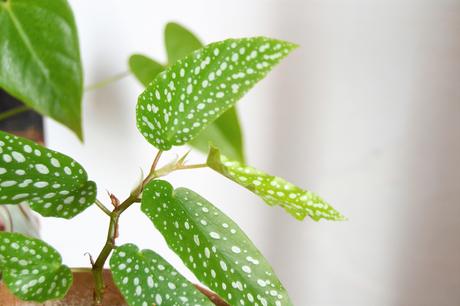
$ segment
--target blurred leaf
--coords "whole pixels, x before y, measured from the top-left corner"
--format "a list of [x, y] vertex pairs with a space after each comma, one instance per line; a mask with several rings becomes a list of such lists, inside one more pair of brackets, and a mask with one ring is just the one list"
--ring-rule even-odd
[[272, 176], [266, 173], [232, 160], [220, 154], [219, 150], [211, 146], [207, 162], [208, 166], [235, 182], [253, 192], [262, 198], [268, 205], [278, 205], [282, 207], [289, 213], [297, 219], [302, 220], [308, 215], [317, 222], [322, 218], [330, 220], [346, 220], [343, 216], [327, 203], [318, 196], [311, 192], [303, 190], [296, 186], [279, 177]]
[[205, 153], [209, 151], [210, 143], [222, 149], [227, 155], [236, 160], [245, 161], [242, 135], [237, 112], [236, 107], [233, 107], [224, 113], [190, 142], [190, 145]]
[[255, 38], [231, 39], [211, 44], [189, 55], [159, 74], [139, 97], [137, 108], [137, 122], [138, 128], [142, 134], [152, 145], [162, 150], [169, 150], [173, 146], [182, 145], [192, 140], [210, 124], [230, 108], [250, 89], [260, 80], [283, 58], [296, 46], [282, 41], [261, 37]]
[[0, 2], [0, 27], [1, 31], [0, 42], [0, 87], [13, 96], [44, 115], [48, 116], [72, 129], [82, 140], [81, 114], [81, 104], [83, 89], [83, 78], [76, 24], [71, 9], [66, 0], [9, 0]]
[[66, 294], [72, 283], [72, 274], [69, 268], [62, 264], [62, 259], [58, 252], [46, 243], [38, 239], [27, 237], [21, 234], [15, 233], [0, 232], [0, 270], [2, 270], [2, 280], [12, 293], [21, 299], [27, 301], [32, 301], [42, 303], [48, 300], [63, 298]]
[[142, 198], [141, 209], [151, 220], [164, 237], [170, 248], [179, 255], [184, 263], [196, 276], [203, 283], [232, 305], [292, 305], [287, 293], [273, 271], [269, 264], [240, 228], [228, 217], [206, 200], [189, 189], [183, 188], [174, 189], [167, 181], [156, 180], [149, 183], [145, 188]]
[[199, 49], [203, 47], [203, 45], [197, 37], [190, 31], [179, 24], [171, 22], [166, 25], [164, 34], [165, 44], [168, 58], [169, 66], [188, 55], [194, 51]]
[[94, 182], [88, 181], [87, 174], [82, 166], [69, 157], [38, 145], [31, 141], [0, 131], [0, 204], [19, 204], [23, 203], [30, 204], [31, 208], [44, 216], [59, 217], [69, 219], [80, 213], [95, 202], [96, 195], [96, 186]]
[[110, 260], [110, 266], [115, 283], [122, 293], [129, 305], [134, 306], [157, 305], [214, 305], [199, 291], [167, 262], [161, 256], [150, 250], [145, 250], [139, 251], [138, 247], [132, 244], [127, 244], [117, 247]]
[[129, 57], [129, 66], [131, 71], [138, 80], [146, 87], [160, 72], [164, 70], [164, 67], [159, 63], [153, 60], [146, 56], [139, 54], [135, 54]]

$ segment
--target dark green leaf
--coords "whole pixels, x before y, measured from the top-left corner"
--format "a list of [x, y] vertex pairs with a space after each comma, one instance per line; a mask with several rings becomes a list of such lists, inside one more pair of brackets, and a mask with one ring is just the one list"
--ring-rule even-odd
[[88, 181], [87, 174], [82, 166], [66, 155], [50, 150], [38, 145], [31, 141], [0, 131], [0, 204], [19, 204], [23, 203], [30, 204], [31, 208], [43, 215], [65, 218], [71, 218], [78, 214], [94, 203], [96, 196], [96, 186], [94, 182]]
[[180, 274], [166, 261], [162, 257], [150, 250], [145, 250], [139, 251], [138, 247], [132, 244], [126, 244], [117, 248], [111, 258], [110, 265], [115, 283], [122, 293], [129, 305], [134, 306], [161, 305], [215, 305]]
[[82, 138], [81, 117], [81, 104], [83, 88], [83, 80], [77, 31], [72, 11], [66, 0], [9, 0], [0, 2], [0, 68], [0, 87], [39, 112], [64, 124]]
[[173, 146], [182, 145], [192, 140], [211, 123], [231, 107], [250, 89], [260, 80], [283, 58], [296, 46], [282, 41], [261, 37], [254, 38], [231, 39], [211, 44], [199, 50], [179, 61], [158, 75], [140, 96], [137, 107], [137, 122], [138, 128], [144, 137], [152, 144], [162, 150], [168, 150]]
[[314, 193], [302, 189], [288, 182], [281, 178], [273, 176], [235, 161], [230, 160], [221, 154], [217, 148], [211, 147], [207, 162], [208, 166], [237, 183], [258, 195], [269, 205], [278, 205], [282, 207], [289, 213], [297, 219], [302, 220], [308, 215], [316, 221], [322, 218], [330, 220], [346, 220], [343, 216], [327, 203]]
[[129, 66], [131, 71], [138, 80], [145, 86], [147, 86], [160, 72], [164, 70], [164, 67], [159, 63], [153, 60], [146, 56], [139, 54], [135, 54], [129, 57]]
[[203, 45], [197, 37], [190, 31], [179, 24], [171, 22], [166, 25], [165, 30], [164, 36], [169, 65], [171, 65], [188, 55], [194, 51], [203, 47]]
[[142, 210], [151, 220], [164, 237], [170, 248], [180, 256], [186, 266], [196, 275], [198, 279], [226, 300], [232, 305], [292, 305], [287, 293], [273, 271], [269, 264], [240, 228], [228, 217], [206, 200], [192, 191], [184, 188], [175, 189], [166, 181], [156, 180], [147, 184], [142, 197]]
[[58, 252], [46, 243], [38, 239], [27, 237], [21, 234], [15, 233], [0, 232], [0, 269], [3, 273], [3, 281], [13, 294], [26, 301], [33, 301], [42, 303], [48, 300], [63, 298], [66, 294], [72, 283], [72, 274], [69, 268], [62, 264], [62, 259]]

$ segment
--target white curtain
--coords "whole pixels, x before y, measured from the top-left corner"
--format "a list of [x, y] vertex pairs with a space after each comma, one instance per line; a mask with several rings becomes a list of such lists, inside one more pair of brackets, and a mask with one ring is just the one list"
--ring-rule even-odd
[[[88, 84], [125, 70], [127, 57], [134, 52], [142, 52], [161, 60], [165, 59], [162, 36], [163, 26], [168, 20], [178, 21], [192, 29], [206, 42], [232, 37], [264, 35], [296, 42], [302, 46], [239, 103], [249, 161], [253, 165], [317, 192], [349, 218], [348, 222], [298, 222], [279, 209], [267, 207], [256, 197], [209, 171], [203, 170], [172, 176], [174, 186], [186, 186], [202, 194], [237, 221], [266, 256], [286, 286], [296, 305], [375, 305], [388, 306], [458, 305], [460, 298], [460, 85], [460, 2], [443, 0], [421, 1], [308, 1], [304, 0], [258, 1], [237, 0], [221, 1], [74, 0], [70, 1], [75, 11], [80, 33], [86, 80]], [[122, 197], [127, 195], [140, 176], [139, 167], [147, 168], [155, 152], [135, 129], [134, 108], [141, 86], [131, 77], [85, 96], [85, 144], [81, 145], [68, 131], [53, 122], [47, 121], [48, 145], [74, 157], [83, 164], [100, 188], [100, 198], [108, 202], [105, 196], [106, 189]], [[50, 219], [43, 220], [43, 237], [62, 252], [66, 263], [75, 266], [88, 265], [84, 252], [97, 254], [105, 238], [107, 220], [95, 207], [70, 222]], [[133, 242], [144, 248], [155, 248], [179, 266], [181, 261], [168, 250], [163, 241], [143, 215], [132, 209], [122, 218], [120, 243]], [[195, 153], [193, 160], [202, 161], [205, 157]]]

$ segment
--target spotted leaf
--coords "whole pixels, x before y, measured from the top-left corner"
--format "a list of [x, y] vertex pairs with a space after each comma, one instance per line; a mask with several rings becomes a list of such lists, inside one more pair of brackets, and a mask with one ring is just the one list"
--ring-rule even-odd
[[170, 248], [179, 255], [184, 263], [198, 278], [203, 283], [232, 305], [292, 305], [285, 289], [275, 275], [269, 264], [240, 228], [228, 217], [206, 200], [192, 191], [185, 188], [174, 189], [167, 181], [155, 180], [148, 184], [143, 192], [141, 209], [151, 220], [164, 237]]
[[21, 299], [27, 301], [32, 301], [42, 303], [48, 300], [63, 298], [66, 294], [72, 283], [72, 274], [69, 268], [62, 264], [61, 257], [57, 251], [43, 241], [16, 233], [0, 232], [0, 270], [2, 270], [2, 280], [12, 293]]
[[221, 154], [217, 148], [211, 146], [207, 161], [208, 166], [235, 182], [253, 192], [259, 196], [268, 204], [273, 206], [278, 205], [282, 207], [289, 213], [297, 219], [302, 220], [308, 215], [317, 222], [322, 218], [330, 220], [346, 220], [343, 216], [317, 195], [309, 191], [306, 191], [294, 185], [279, 177], [273, 176], [236, 161], [233, 161]]
[[283, 58], [296, 46], [282, 41], [261, 37], [255, 38], [231, 39], [211, 44], [195, 52], [180, 60], [157, 76], [140, 96], [137, 105], [137, 126], [144, 137], [157, 148], [163, 150], [169, 150], [173, 146], [182, 145], [192, 140], [210, 124], [230, 108], [250, 89], [260, 80]]
[[111, 258], [110, 265], [113, 277], [116, 284], [122, 293], [129, 305], [134, 306], [161, 305], [213, 305], [206, 296], [199, 291], [187, 280], [172, 267], [169, 263], [156, 253], [150, 250], [144, 250], [140, 251], [137, 246], [130, 244], [125, 244], [117, 248]]
[[[242, 161], [244, 161], [244, 152], [242, 135], [236, 105], [225, 112], [205, 129], [189, 143], [190, 145], [206, 154], [211, 143], [219, 147], [226, 154], [232, 158]], [[203, 47], [201, 41], [189, 30], [177, 23], [171, 22], [166, 25], [165, 30], [165, 41], [168, 57], [169, 65], [173, 64], [178, 60]]]
[[96, 186], [94, 182], [88, 181], [86, 172], [79, 164], [69, 157], [38, 145], [31, 141], [0, 131], [0, 204], [18, 204], [25, 203], [30, 204], [31, 208], [44, 216], [49, 216], [65, 218], [71, 218], [78, 214], [94, 203], [96, 195]]

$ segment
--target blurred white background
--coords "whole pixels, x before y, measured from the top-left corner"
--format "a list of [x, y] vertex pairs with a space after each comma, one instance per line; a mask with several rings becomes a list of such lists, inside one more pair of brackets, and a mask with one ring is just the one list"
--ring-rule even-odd
[[[249, 163], [319, 193], [350, 219], [346, 222], [298, 222], [279, 209], [266, 206], [258, 198], [208, 170], [198, 170], [174, 175], [171, 180], [175, 186], [186, 186], [203, 195], [237, 221], [266, 256], [287, 288], [296, 305], [383, 305], [459, 305], [460, 299], [460, 1], [424, 1], [244, 0], [222, 1], [72, 0], [72, 4], [78, 24], [87, 85], [128, 69], [127, 57], [134, 52], [141, 52], [164, 61], [163, 28], [167, 21], [177, 21], [192, 29], [206, 42], [232, 37], [265, 35], [295, 42], [302, 45], [239, 103]], [[138, 134], [135, 126], [134, 107], [141, 87], [132, 76], [100, 90], [86, 94], [84, 102], [85, 145], [81, 144], [69, 131], [53, 122], [47, 121], [47, 142], [49, 146], [72, 156], [82, 163], [99, 186], [100, 198], [107, 204], [106, 189], [123, 199], [140, 178], [140, 168], [147, 169], [156, 151]], [[87, 251], [96, 256], [105, 239], [108, 219], [94, 207], [69, 222], [52, 219], [43, 220], [43, 237], [62, 252], [66, 263], [73, 266], [88, 266]], [[154, 248], [180, 267], [180, 261], [167, 248], [146, 217], [133, 208], [122, 217], [119, 243], [133, 242], [144, 248]], [[197, 153], [191, 158], [201, 162], [205, 157]], [[186, 149], [181, 149], [165, 156], [172, 158]]]

